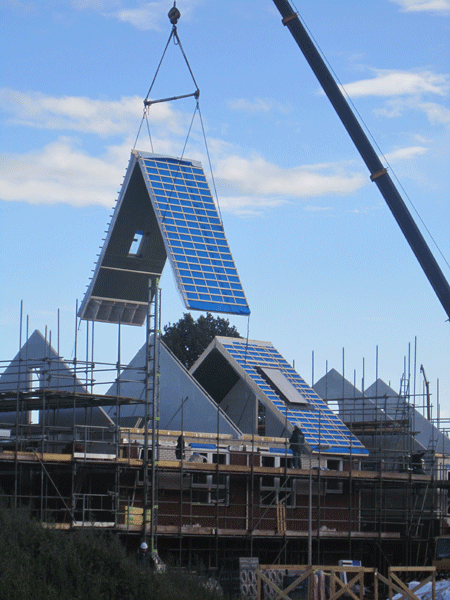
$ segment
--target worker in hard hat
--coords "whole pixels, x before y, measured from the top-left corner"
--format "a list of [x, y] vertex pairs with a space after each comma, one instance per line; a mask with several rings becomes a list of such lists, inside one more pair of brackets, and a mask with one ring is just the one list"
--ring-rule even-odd
[[144, 567], [148, 567], [153, 566], [153, 561], [149, 552], [147, 543], [145, 542], [146, 541], [142, 542], [138, 550], [137, 557], [137, 563], [143, 566]]
[[137, 563], [144, 568], [149, 568], [153, 570], [158, 573], [163, 573], [166, 569], [166, 565], [162, 561], [159, 556], [156, 550], [149, 552], [148, 546], [146, 542], [142, 542], [139, 548], [137, 555]]
[[203, 463], [206, 462], [206, 458], [199, 453], [198, 452], [194, 452], [189, 459], [189, 462]]

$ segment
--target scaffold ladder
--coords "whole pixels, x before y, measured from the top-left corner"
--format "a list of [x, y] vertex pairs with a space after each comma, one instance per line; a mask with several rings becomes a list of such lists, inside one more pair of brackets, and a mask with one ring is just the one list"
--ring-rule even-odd
[[[394, 419], [394, 423], [398, 426], [401, 424], [398, 435], [396, 436], [397, 440], [394, 450], [398, 453], [402, 452], [403, 470], [409, 470], [410, 466], [410, 449], [408, 446], [408, 439], [409, 427], [411, 426], [410, 417], [410, 412], [411, 408], [408, 403], [410, 382], [405, 369], [400, 382], [400, 388], [393, 417]], [[403, 427], [404, 421], [409, 423], [408, 429]]]
[[[144, 506], [143, 533], [144, 540], [149, 539], [151, 552], [156, 552], [156, 525], [158, 501], [157, 486], [158, 439], [159, 429], [159, 389], [160, 367], [160, 350], [159, 343], [161, 324], [159, 277], [153, 276], [149, 278], [147, 321], [146, 328], [146, 349], [145, 382], [144, 457]], [[151, 461], [149, 461], [149, 431], [151, 427]], [[151, 471], [149, 474], [149, 462], [151, 462]], [[147, 524], [147, 514], [151, 516]]]

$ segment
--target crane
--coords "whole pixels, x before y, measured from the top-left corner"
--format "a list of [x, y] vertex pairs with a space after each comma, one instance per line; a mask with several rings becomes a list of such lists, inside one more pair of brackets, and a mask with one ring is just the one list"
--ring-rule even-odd
[[273, 0], [282, 17], [282, 24], [287, 26], [338, 115], [369, 170], [371, 179], [377, 186], [397, 222], [442, 305], [450, 321], [450, 287], [444, 275], [389, 174], [379, 158], [336, 82], [295, 11], [287, 0]]
[[421, 364], [420, 368], [420, 372], [422, 373], [424, 379], [424, 383], [426, 391], [427, 411], [427, 418], [431, 423], [431, 412], [430, 391], [430, 385], [428, 380], [427, 379], [424, 367]]

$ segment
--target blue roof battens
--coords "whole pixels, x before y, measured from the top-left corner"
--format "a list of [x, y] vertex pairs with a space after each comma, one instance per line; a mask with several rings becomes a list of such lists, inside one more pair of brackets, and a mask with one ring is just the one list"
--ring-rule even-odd
[[287, 449], [279, 448], [269, 448], [269, 452], [275, 454], [283, 455], [287, 454], [289, 455], [293, 455], [293, 451], [288, 448]]
[[[326, 454], [367, 455], [368, 451], [343, 423], [340, 419], [317, 394], [288, 363], [269, 342], [260, 342], [237, 338], [229, 338], [217, 337], [216, 341], [238, 364], [258, 387], [258, 388], [291, 425], [298, 425], [305, 436], [305, 441], [310, 447], [312, 452], [320, 452]], [[260, 367], [274, 367], [280, 370], [289, 381], [304, 397], [309, 405], [309, 409], [300, 409], [298, 404], [289, 404], [264, 380], [259, 371]]]
[[214, 450], [217, 449], [217, 445], [215, 444], [202, 443], [192, 442], [189, 444], [192, 449], [210, 450]]
[[201, 163], [189, 160], [182, 160], [135, 151], [159, 224], [168, 256], [174, 271], [178, 287], [187, 308], [206, 311], [244, 315], [249, 315], [250, 312], [225, 235], [224, 230], [211, 194]]

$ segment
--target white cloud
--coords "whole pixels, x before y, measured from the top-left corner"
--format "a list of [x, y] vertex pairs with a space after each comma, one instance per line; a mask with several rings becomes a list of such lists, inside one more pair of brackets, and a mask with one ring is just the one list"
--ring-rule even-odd
[[396, 99], [391, 99], [385, 102], [383, 106], [374, 110], [375, 114], [389, 118], [395, 118], [401, 116], [407, 107], [411, 107], [411, 103], [399, 98], [394, 98]]
[[[20, 201], [35, 204], [47, 204], [66, 203], [74, 206], [101, 205], [108, 207], [113, 206], [128, 161], [132, 140], [128, 139], [121, 145], [107, 147], [101, 156], [93, 156], [78, 147], [74, 139], [61, 136], [58, 140], [37, 151], [0, 157], [3, 165], [0, 181], [0, 198], [6, 201]], [[219, 202], [222, 210], [241, 216], [255, 216], [290, 202], [295, 198], [308, 198], [328, 194], [346, 195], [367, 184], [369, 179], [358, 173], [345, 174], [341, 166], [333, 165], [310, 165], [289, 169], [283, 169], [258, 157], [247, 159], [235, 155], [220, 159], [215, 169], [215, 179], [219, 192]], [[176, 156], [172, 142], [163, 139], [157, 141], [157, 151], [163, 153]]]
[[[18, 201], [33, 204], [67, 204], [78, 207], [93, 205], [113, 206], [118, 194], [129, 159], [134, 140], [128, 137], [119, 145], [107, 146], [102, 154], [94, 156], [79, 148], [75, 139], [61, 135], [58, 140], [47, 145], [40, 150], [22, 154], [0, 155], [2, 167], [0, 181], [0, 199], [7, 201]], [[179, 153], [179, 144], [169, 139], [154, 139], [155, 149], [160, 153], [176, 157]], [[140, 150], [150, 150], [147, 144], [138, 144]]]
[[446, 124], [450, 122], [450, 110], [446, 107], [433, 102], [425, 102], [424, 98], [430, 95], [436, 95], [442, 97], [447, 96], [450, 86], [450, 77], [446, 74], [436, 74], [429, 71], [414, 72], [377, 70], [374, 78], [361, 80], [344, 85], [345, 92], [351, 97], [375, 96], [386, 99], [383, 105], [374, 110], [375, 114], [390, 118], [400, 117], [406, 109], [424, 112], [431, 124]]
[[[167, 16], [168, 12], [172, 6], [170, 3], [164, 4], [160, 1], [154, 2], [141, 3], [137, 8], [129, 8], [129, 1], [127, 8], [120, 9], [115, 11], [110, 11], [106, 14], [127, 23], [141, 30], [163, 30], [167, 28], [169, 22]], [[203, 0], [184, 0], [181, 10], [183, 22], [189, 20], [193, 10]], [[83, 0], [73, 0], [79, 2], [83, 2]], [[96, 2], [102, 2], [102, 0], [96, 0]], [[107, 3], [105, 8], [108, 8]]]
[[409, 160], [417, 156], [422, 156], [430, 151], [428, 148], [421, 146], [411, 146], [413, 147], [400, 148], [389, 153], [385, 155], [386, 159], [390, 162]]
[[75, 9], [80, 10], [90, 9], [93, 10], [103, 10], [107, 8], [110, 9], [112, 4], [120, 4], [120, 0], [72, 0], [72, 5]]
[[19, 155], [1, 156], [3, 166], [0, 181], [0, 197], [7, 201], [22, 201], [34, 204], [47, 204], [66, 203], [74, 206], [101, 205], [111, 207], [117, 197], [118, 184], [122, 179], [129, 152], [130, 143], [119, 147], [109, 147], [103, 157], [93, 157], [76, 148], [74, 141], [68, 138], [62, 137], [40, 150]]
[[413, 139], [417, 142], [421, 144], [428, 144], [432, 142], [433, 141], [432, 138], [426, 137], [423, 136], [419, 134], [415, 134], [413, 137]]
[[285, 198], [263, 197], [265, 196], [253, 195], [255, 196], [219, 196], [219, 204], [221, 212], [227, 212], [242, 217], [254, 217], [262, 215], [265, 211], [265, 209], [272, 209], [287, 204], [288, 200]]
[[[168, 21], [167, 14], [171, 6], [169, 2], [165, 8], [161, 2], [149, 2], [135, 8], [128, 8], [109, 13], [109, 16], [113, 16], [121, 21], [126, 22], [140, 30], [161, 30], [167, 27]], [[183, 20], [188, 20], [193, 8], [198, 2], [198, 0], [185, 0], [181, 9]]]
[[[73, 96], [59, 97], [47, 96], [37, 92], [25, 93], [8, 88], [0, 88], [0, 107], [3, 111], [11, 114], [10, 123], [48, 129], [70, 130], [86, 133], [92, 133], [103, 136], [126, 134], [131, 130], [137, 130], [143, 113], [143, 99], [136, 96], [132, 97], [123, 97], [119, 100], [107, 100]], [[183, 113], [175, 112], [168, 103], [154, 104], [149, 111], [149, 122], [155, 124], [163, 124], [167, 131], [174, 134], [180, 134], [185, 130], [182, 126], [188, 119]]]
[[[37, 93], [24, 93], [5, 88], [0, 90], [0, 107], [11, 115], [10, 121], [24, 126], [91, 134], [103, 137], [114, 135], [119, 136], [119, 145], [105, 147], [101, 154], [93, 155], [77, 144], [74, 138], [65, 136], [39, 150], [27, 153], [3, 156], [3, 177], [0, 181], [0, 197], [8, 201], [21, 201], [33, 203], [66, 203], [76, 206], [95, 204], [110, 206], [116, 197], [133, 142], [128, 133], [137, 127], [142, 114], [142, 100], [136, 97], [126, 97], [119, 100], [95, 100], [83, 97], [55, 97]], [[240, 215], [254, 215], [296, 199], [316, 197], [326, 194], [348, 195], [367, 184], [368, 178], [357, 172], [351, 172], [347, 165], [330, 164], [308, 165], [284, 169], [259, 156], [240, 157], [230, 145], [219, 139], [212, 139], [209, 145], [214, 167], [214, 176], [224, 210]], [[175, 112], [169, 104], [158, 104], [149, 109], [155, 152], [176, 156], [180, 155], [183, 146], [179, 141], [186, 133], [190, 115]], [[206, 167], [203, 142], [194, 128], [186, 151], [190, 158], [201, 160]], [[137, 147], [144, 150], [146, 133], [145, 124]]]
[[446, 13], [450, 12], [450, 0], [390, 0], [402, 7], [403, 11], [408, 12], [426, 12], [424, 11], [433, 12], [442, 12]]
[[320, 213], [332, 211], [333, 209], [332, 207], [326, 206], [308, 205], [303, 208], [307, 212], [320, 212]]
[[436, 103], [428, 102], [424, 102], [417, 98], [409, 98], [405, 99], [401, 98], [394, 98], [385, 102], [384, 106], [374, 110], [374, 113], [389, 118], [393, 118], [401, 116], [406, 109], [424, 112], [428, 120], [433, 125], [446, 125], [450, 123], [450, 109], [445, 106]]
[[426, 114], [429, 120], [433, 124], [450, 124], [450, 109], [444, 106], [439, 105], [434, 103], [420, 103], [419, 106]]
[[260, 113], [262, 112], [267, 113], [273, 111], [284, 113], [288, 113], [291, 109], [271, 99], [256, 98], [252, 101], [242, 98], [238, 99], [232, 99], [228, 101], [228, 107], [234, 110], [252, 113]]
[[362, 80], [350, 83], [343, 86], [347, 94], [351, 97], [369, 96], [388, 97], [397, 96], [420, 95], [428, 93], [443, 96], [447, 94], [449, 87], [449, 76], [442, 74], [435, 74], [429, 71], [416, 72], [383, 70], [377, 70], [374, 78]]
[[126, 9], [120, 10], [112, 15], [122, 21], [127, 22], [137, 28], [143, 30], [160, 30], [162, 27], [162, 22], [166, 17], [165, 12], [161, 10], [161, 3], [154, 2], [152, 3], [148, 3], [138, 8], [132, 9]]
[[268, 162], [263, 158], [258, 156], [248, 159], [233, 155], [218, 161], [215, 171], [216, 182], [221, 189], [228, 190], [233, 189], [247, 195], [266, 196], [285, 196], [297, 198], [308, 198], [328, 194], [344, 195], [349, 194], [362, 187], [367, 183], [367, 179], [360, 173], [344, 173], [342, 168], [337, 165], [309, 165], [288, 169], [284, 169], [274, 164]]
[[367, 214], [374, 211], [379, 210], [380, 210], [381, 203], [380, 205], [375, 206], [361, 207], [357, 207], [349, 210], [346, 212], [353, 214]]
[[37, 13], [37, 8], [36, 3], [32, 1], [14, 0], [0, 0], [0, 8], [4, 8], [11, 9], [23, 15], [23, 16]]

